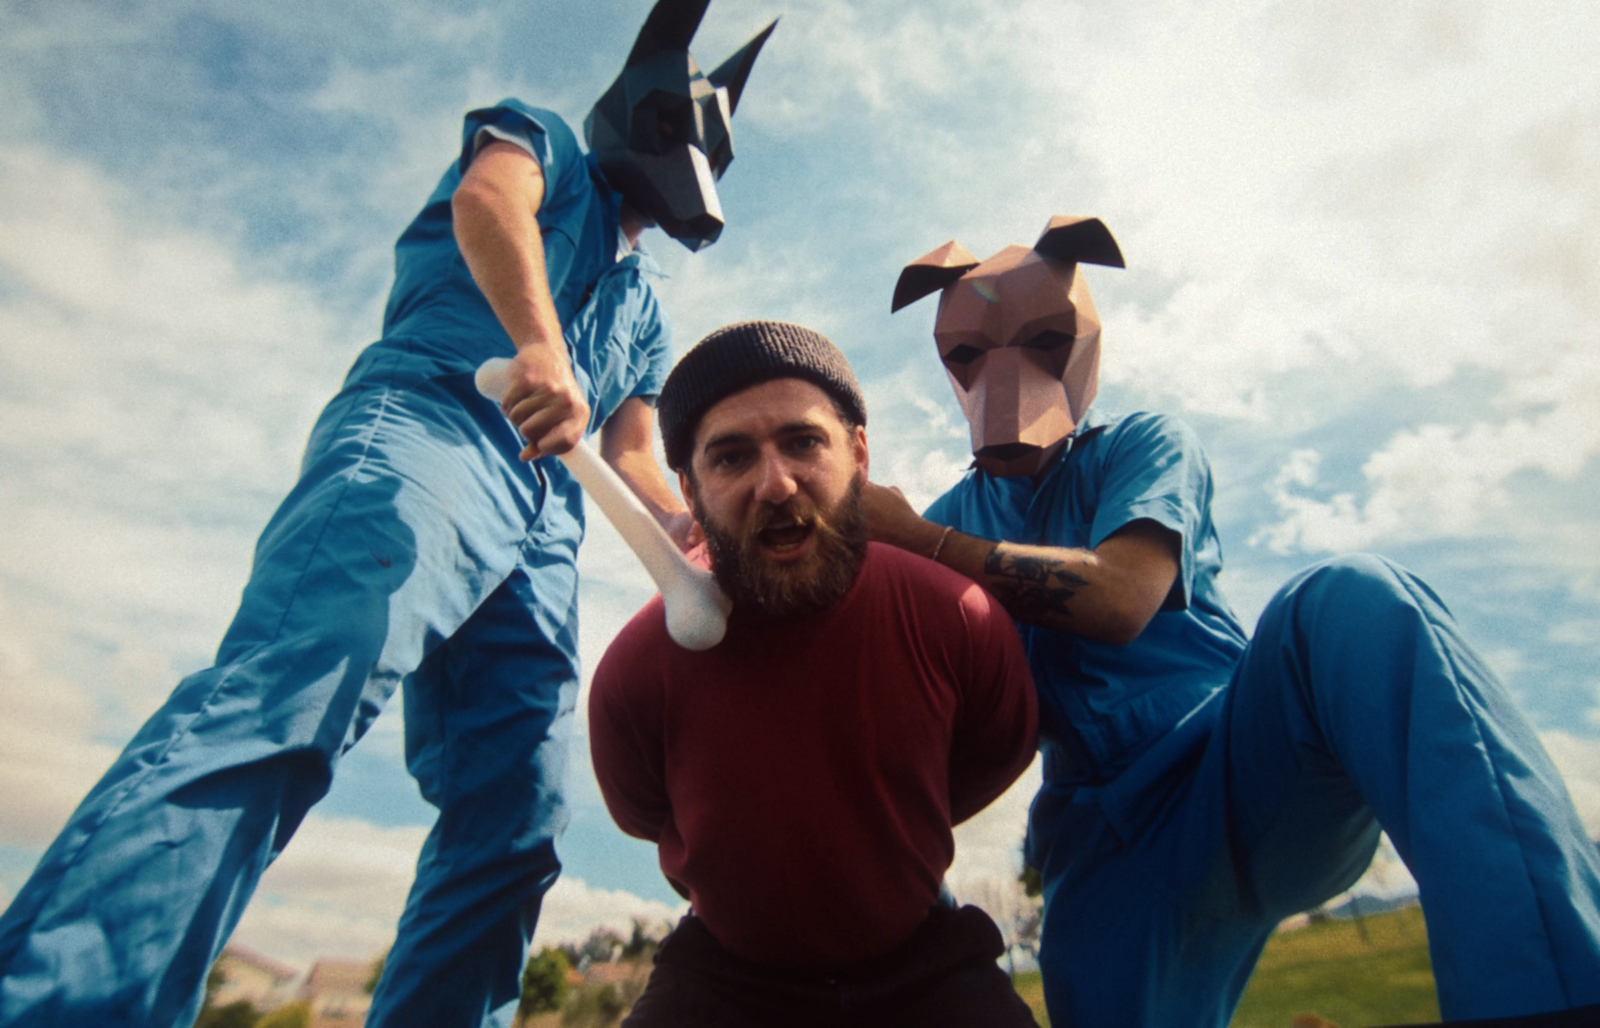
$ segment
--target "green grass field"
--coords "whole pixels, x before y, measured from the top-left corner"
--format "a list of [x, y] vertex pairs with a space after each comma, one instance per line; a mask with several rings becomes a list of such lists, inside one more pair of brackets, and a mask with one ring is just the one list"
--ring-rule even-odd
[[[1412, 907], [1355, 921], [1328, 921], [1277, 934], [1269, 942], [1233, 1019], [1231, 1028], [1289, 1028], [1297, 1014], [1316, 1014], [1343, 1028], [1436, 1021], [1439, 1017], [1427, 948], [1426, 928], [1420, 908]], [[1033, 1009], [1041, 1026], [1048, 1026], [1039, 974], [1017, 975], [1016, 990]]]

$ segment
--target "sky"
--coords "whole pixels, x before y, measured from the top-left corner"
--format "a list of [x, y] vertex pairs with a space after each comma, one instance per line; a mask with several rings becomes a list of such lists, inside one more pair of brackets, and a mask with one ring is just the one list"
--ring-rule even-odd
[[[954, 482], [969, 459], [966, 429], [931, 342], [934, 300], [888, 314], [899, 268], [953, 237], [978, 256], [1034, 240], [1052, 214], [1098, 215], [1119, 238], [1128, 269], [1086, 268], [1104, 326], [1101, 409], [1170, 411], [1196, 428], [1213, 462], [1229, 599], [1248, 623], [1295, 570], [1337, 552], [1378, 551], [1417, 571], [1443, 597], [1542, 735], [1593, 835], [1600, 832], [1600, 217], [1600, 7], [1578, 0], [1132, 0], [933, 0], [910, 6], [827, 0], [718, 0], [693, 45], [710, 68], [780, 15], [733, 119], [736, 157], [719, 190], [729, 225], [717, 244], [693, 256], [659, 232], [646, 233], [680, 352], [716, 326], [751, 316], [798, 321], [833, 338], [854, 363], [868, 403], [872, 477], [925, 504]], [[578, 124], [617, 72], [649, 5], [646, 1], [11, 0], [0, 6], [0, 905], [9, 901], [75, 804], [181, 676], [208, 665], [243, 585], [256, 535], [291, 484], [310, 424], [360, 349], [377, 336], [394, 243], [456, 151], [463, 112], [514, 95]], [[399, 699], [341, 764], [333, 788], [262, 882], [235, 939], [288, 963], [376, 954], [389, 942], [432, 813], [405, 772]], [[546, 943], [679, 910], [647, 844], [620, 835], [599, 801], [580, 719], [568, 780], [572, 819], [539, 934]], [[582, 652], [587, 667], [652, 589], [616, 536], [597, 518], [582, 555]], [[1013, 874], [1035, 771], [959, 834], [953, 885], [975, 896]], [[1363, 887], [1403, 891], [1407, 878], [1388, 850]]]

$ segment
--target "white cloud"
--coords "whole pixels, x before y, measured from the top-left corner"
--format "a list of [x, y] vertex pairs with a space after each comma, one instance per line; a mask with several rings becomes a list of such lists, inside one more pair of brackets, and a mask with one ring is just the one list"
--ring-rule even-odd
[[[314, 814], [308, 817], [280, 858], [267, 870], [234, 935], [236, 941], [281, 960], [306, 966], [319, 957], [364, 959], [376, 956], [391, 943], [413, 879], [416, 859], [429, 830], [425, 827], [379, 828], [358, 820], [324, 818]], [[640, 898], [624, 891], [592, 888], [579, 878], [563, 875], [545, 896], [534, 947], [583, 939], [599, 924], [626, 934], [635, 917], [652, 924], [675, 921], [681, 911], [665, 904]]]
[[1042, 760], [1036, 755], [1028, 768], [1010, 788], [980, 813], [955, 828], [956, 856], [946, 876], [946, 884], [959, 903], [977, 905], [995, 920], [1008, 944], [1015, 944], [1018, 927], [1039, 906], [1039, 899], [1026, 897], [1018, 877], [1022, 869], [1021, 848], [1026, 827], [1029, 805], [1042, 780]]
[[1387, 834], [1380, 836], [1380, 843], [1368, 868], [1353, 886], [1343, 894], [1328, 901], [1327, 906], [1337, 906], [1350, 896], [1371, 896], [1389, 900], [1418, 895], [1417, 883], [1393, 846]]
[[314, 814], [307, 817], [279, 859], [267, 870], [234, 935], [238, 942], [279, 959], [304, 966], [321, 956], [359, 959], [374, 956], [390, 943], [412, 880], [417, 856], [428, 831], [425, 827], [379, 828], [360, 821], [322, 818]]
[[[86, 714], [70, 727], [57, 719], [60, 748], [104, 769], [110, 753], [87, 742], [94, 730], [123, 737], [166, 696], [180, 675], [210, 653], [239, 595], [256, 533], [289, 483], [314, 412], [353, 350], [348, 344], [330, 344], [340, 329], [309, 290], [248, 268], [230, 242], [151, 220], [125, 187], [88, 166], [38, 146], [11, 146], [0, 159], [0, 273], [9, 285], [0, 295], [0, 380], [0, 457], [7, 469], [7, 488], [0, 495], [0, 585], [50, 625], [31, 642], [42, 675], [62, 677]], [[81, 793], [89, 785], [81, 774], [57, 777], [60, 788]]]
[[59, 639], [60, 625], [50, 624], [51, 618], [22, 612], [0, 588], [0, 741], [0, 825], [5, 825], [0, 844], [44, 848], [56, 834], [74, 808], [114, 759], [118, 749], [93, 741], [92, 730], [100, 714], [94, 695], [77, 683], [55, 677], [42, 670], [30, 640], [41, 637]]
[[[1091, 270], [1107, 325], [1106, 382], [1195, 413], [1250, 419], [1267, 432], [1334, 431], [1375, 388], [1440, 388], [1469, 373], [1497, 380], [1488, 405], [1459, 406], [1449, 420], [1410, 425], [1397, 407], [1391, 437], [1369, 456], [1364, 487], [1321, 498], [1279, 482], [1280, 521], [1259, 538], [1277, 549], [1338, 550], [1431, 537], [1538, 532], [1541, 511], [1509, 483], [1529, 471], [1569, 483], [1600, 454], [1596, 323], [1600, 323], [1600, 91], [1586, 71], [1600, 56], [1594, 13], [1563, 2], [1406, 5], [1250, 2], [1205, 7], [1157, 0], [1129, 10], [1042, 2], [887, 16], [854, 3], [804, 4], [783, 25], [802, 62], [775, 46], [765, 84], [784, 99], [754, 108], [788, 134], [811, 138], [848, 112], [860, 138], [842, 157], [874, 171], [886, 195], [859, 240], [958, 238], [980, 255], [1029, 237], [1051, 212], [1100, 213], [1120, 236], [1132, 271]], [[788, 282], [814, 289], [805, 274], [765, 274], [757, 296]], [[806, 239], [789, 248], [802, 256], [824, 241]], [[819, 285], [855, 298], [832, 277]], [[727, 292], [749, 307], [742, 283]]]
[[1591, 838], [1600, 838], [1600, 739], [1576, 736], [1564, 730], [1552, 730], [1540, 733], [1540, 739], [1564, 780], [1581, 820]]
[[582, 941], [597, 927], [607, 927], [626, 937], [636, 919], [652, 927], [675, 923], [687, 910], [687, 902], [672, 906], [656, 901], [643, 899], [625, 891], [589, 887], [582, 879], [562, 876], [545, 897], [534, 941], [534, 948], [569, 941]]
[[[1273, 486], [1272, 499], [1283, 519], [1258, 531], [1251, 543], [1262, 542], [1281, 553], [1295, 549], [1338, 551], [1368, 547], [1378, 543], [1508, 531], [1532, 512], [1518, 503], [1510, 484], [1516, 475], [1537, 471], [1561, 481], [1572, 481], [1600, 451], [1600, 413], [1592, 399], [1600, 393], [1600, 363], [1586, 359], [1589, 368], [1570, 367], [1563, 389], [1543, 390], [1551, 407], [1543, 414], [1495, 423], [1478, 421], [1461, 428], [1431, 423], [1401, 431], [1364, 463], [1365, 499], [1347, 491], [1322, 500], [1299, 491], [1318, 485], [1319, 454], [1311, 450], [1294, 451], [1283, 465]], [[1520, 387], [1531, 392], [1531, 382]]]
[[963, 888], [986, 879], [1015, 880], [1021, 869], [1021, 847], [1026, 827], [1029, 806], [1042, 781], [1042, 761], [1036, 755], [1029, 767], [1010, 788], [980, 813], [955, 828], [956, 855], [946, 879], [954, 892], [961, 896]]

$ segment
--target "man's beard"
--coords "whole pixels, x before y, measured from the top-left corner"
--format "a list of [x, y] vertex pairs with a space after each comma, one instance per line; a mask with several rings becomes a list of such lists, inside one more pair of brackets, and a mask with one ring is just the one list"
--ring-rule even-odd
[[[866, 554], [868, 537], [861, 479], [859, 475], [833, 511], [822, 512], [810, 504], [791, 501], [763, 508], [752, 517], [741, 539], [711, 520], [696, 498], [695, 515], [704, 530], [715, 578], [738, 610], [751, 610], [779, 620], [800, 620], [811, 616], [841, 601], [853, 585]], [[809, 524], [817, 542], [812, 554], [794, 564], [773, 562], [761, 552], [756, 536], [767, 527], [797, 522]]]

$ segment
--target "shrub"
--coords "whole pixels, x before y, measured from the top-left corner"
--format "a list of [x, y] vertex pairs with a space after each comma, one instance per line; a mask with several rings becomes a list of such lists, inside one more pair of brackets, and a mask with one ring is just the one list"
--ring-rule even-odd
[[557, 1011], [561, 1009], [568, 987], [567, 974], [571, 966], [565, 953], [559, 948], [547, 947], [527, 962], [521, 979], [522, 993], [519, 1011], [524, 1018], [533, 1014]]

